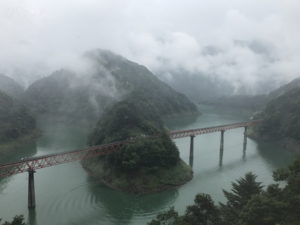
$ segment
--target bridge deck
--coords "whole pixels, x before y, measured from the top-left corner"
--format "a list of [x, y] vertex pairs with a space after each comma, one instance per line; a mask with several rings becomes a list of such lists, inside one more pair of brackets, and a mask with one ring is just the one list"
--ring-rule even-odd
[[173, 139], [186, 137], [190, 136], [194, 136], [201, 135], [203, 134], [216, 132], [239, 128], [242, 127], [247, 127], [256, 125], [256, 124], [261, 122], [260, 120], [257, 120], [253, 121], [243, 122], [237, 123], [210, 127], [187, 130], [184, 130], [172, 131], [169, 133], [171, 138]]
[[[23, 160], [11, 163], [5, 164], [0, 165], [0, 177], [10, 176], [16, 174], [26, 172], [30, 170], [34, 170], [48, 167], [70, 162], [84, 159], [92, 157], [106, 154], [117, 150], [121, 147], [131, 142], [134, 142], [134, 139], [128, 140], [101, 145], [91, 147], [84, 149], [77, 150], [66, 152], [35, 157], [27, 158]], [[250, 121], [248, 122], [244, 122], [224, 125], [197, 129], [185, 130], [170, 131], [169, 134], [172, 139], [180, 138], [199, 135], [238, 128], [243, 127], [253, 126], [262, 121]]]

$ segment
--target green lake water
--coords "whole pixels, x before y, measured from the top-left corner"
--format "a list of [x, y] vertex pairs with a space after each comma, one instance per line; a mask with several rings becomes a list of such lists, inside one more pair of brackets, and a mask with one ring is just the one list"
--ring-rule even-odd
[[[11, 220], [14, 215], [23, 214], [30, 225], [96, 225], [127, 224], [142, 225], [150, 221], [156, 214], [173, 206], [180, 212], [184, 212], [186, 206], [192, 203], [195, 195], [200, 192], [210, 194], [216, 202], [225, 200], [221, 189], [230, 189], [231, 183], [249, 171], [256, 173], [259, 181], [266, 185], [272, 182], [272, 171], [277, 168], [284, 167], [294, 158], [293, 154], [278, 149], [277, 145], [270, 143], [259, 144], [249, 138], [248, 141], [245, 160], [243, 160], [243, 128], [225, 132], [223, 167], [219, 168], [220, 133], [207, 134], [195, 137], [194, 148], [194, 177], [192, 181], [178, 188], [160, 193], [145, 195], [132, 195], [120, 192], [106, 187], [89, 176], [79, 162], [70, 163], [38, 170], [35, 174], [36, 204], [36, 210], [29, 212], [27, 208], [27, 187], [28, 177], [26, 173], [5, 178], [0, 180], [0, 217], [4, 220]], [[86, 142], [85, 135], [85, 130], [80, 127], [60, 127], [49, 124], [42, 127], [43, 135], [35, 145], [24, 146], [32, 156], [48, 154], [76, 149], [84, 147]], [[247, 120], [246, 117], [209, 111], [199, 116], [183, 116], [167, 121], [167, 126], [171, 129], [188, 129], [232, 123]], [[181, 158], [188, 163], [190, 138], [174, 140], [180, 151]], [[10, 160], [19, 159], [25, 155], [23, 154], [13, 156]]]

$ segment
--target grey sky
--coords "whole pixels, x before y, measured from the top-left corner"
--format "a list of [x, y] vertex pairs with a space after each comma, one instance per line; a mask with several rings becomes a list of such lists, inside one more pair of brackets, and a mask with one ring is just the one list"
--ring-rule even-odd
[[146, 66], [155, 72], [172, 70], [180, 68], [195, 73], [200, 73], [231, 80], [238, 85], [241, 82], [253, 85], [260, 81], [270, 79], [282, 82], [299, 76], [300, 54], [300, 0], [294, 0], [178, 0], [38, 0], [0, 0], [0, 73], [4, 73], [17, 79], [24, 81], [32, 80], [46, 75], [52, 71], [61, 67], [73, 67], [78, 66], [78, 58], [84, 51], [96, 48], [108, 49], [125, 56]]

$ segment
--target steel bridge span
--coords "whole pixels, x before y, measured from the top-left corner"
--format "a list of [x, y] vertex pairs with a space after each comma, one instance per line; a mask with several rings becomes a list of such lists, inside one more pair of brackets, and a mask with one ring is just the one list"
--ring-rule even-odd
[[[16, 162], [5, 164], [0, 165], [0, 177], [5, 177], [24, 172], [28, 172], [29, 176], [28, 191], [28, 208], [35, 208], [34, 174], [36, 170], [61, 164], [85, 159], [103, 155], [119, 150], [123, 146], [135, 142], [135, 138], [130, 138], [130, 139], [123, 141], [116, 142], [108, 144], [93, 146], [88, 148], [66, 152], [35, 157], [26, 158], [22, 160]], [[190, 137], [190, 151], [189, 162], [191, 167], [193, 166], [194, 144], [194, 136], [217, 132], [221, 132], [219, 166], [222, 166], [224, 146], [224, 132], [228, 130], [245, 127], [244, 138], [244, 153], [245, 153], [247, 141], [247, 128], [250, 126], [254, 126], [262, 122], [259, 120], [254, 121], [250, 121], [231, 124], [210, 127], [186, 130], [180, 130], [170, 131], [169, 135], [171, 139], [175, 139], [179, 138]], [[143, 138], [154, 138], [158, 136], [147, 136]]]

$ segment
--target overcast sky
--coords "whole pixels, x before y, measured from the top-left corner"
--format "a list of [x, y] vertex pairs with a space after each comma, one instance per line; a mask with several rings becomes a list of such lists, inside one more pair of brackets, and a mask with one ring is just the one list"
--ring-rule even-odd
[[280, 82], [299, 76], [300, 58], [300, 0], [142, 0], [0, 0], [0, 73], [4, 73], [22, 81], [26, 81], [45, 76], [54, 70], [63, 67], [71, 67], [77, 64], [78, 56], [87, 50], [98, 48], [108, 49], [145, 65], [154, 72], [181, 69], [186, 70], [195, 74], [199, 73], [239, 82], [254, 84], [262, 80], [271, 79]]

